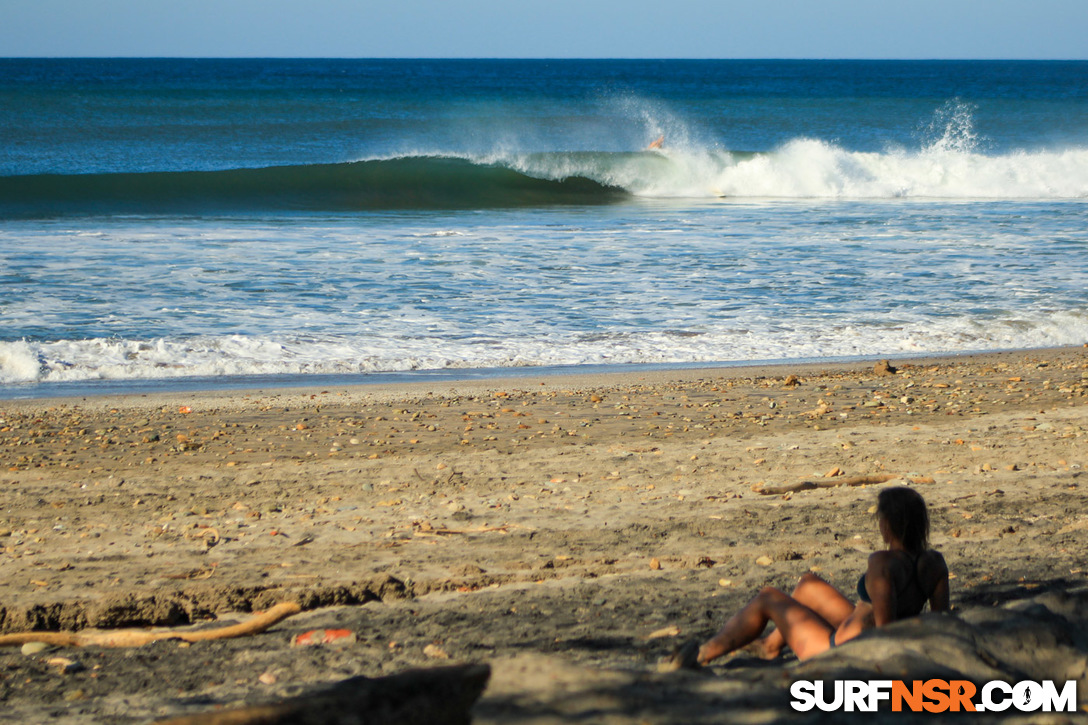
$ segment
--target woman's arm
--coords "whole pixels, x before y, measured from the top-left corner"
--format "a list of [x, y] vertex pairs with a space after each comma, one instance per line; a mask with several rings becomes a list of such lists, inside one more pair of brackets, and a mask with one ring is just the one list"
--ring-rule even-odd
[[943, 557], [939, 552], [933, 552], [939, 567], [939, 579], [930, 597], [929, 602], [931, 611], [937, 612], [950, 611], [949, 575], [947, 566]]
[[891, 553], [887, 551], [878, 551], [869, 556], [866, 577], [866, 587], [871, 601], [873, 619], [875, 626], [879, 627], [895, 621], [897, 608], [897, 594], [890, 566], [892, 559]]

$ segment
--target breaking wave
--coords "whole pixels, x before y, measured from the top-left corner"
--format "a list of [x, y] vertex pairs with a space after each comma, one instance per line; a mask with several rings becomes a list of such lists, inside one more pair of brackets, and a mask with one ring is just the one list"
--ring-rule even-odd
[[708, 149], [669, 149], [639, 152], [554, 152], [476, 157], [425, 155], [330, 164], [209, 171], [10, 176], [0, 178], [0, 215], [10, 217], [131, 213], [206, 213], [501, 208], [534, 206], [610, 204], [634, 197], [659, 198], [880, 199], [1076, 199], [1088, 197], [1088, 149], [1080, 148], [989, 155], [948, 143], [936, 143], [917, 151], [856, 152], [816, 139], [797, 139], [772, 152], [750, 153]]

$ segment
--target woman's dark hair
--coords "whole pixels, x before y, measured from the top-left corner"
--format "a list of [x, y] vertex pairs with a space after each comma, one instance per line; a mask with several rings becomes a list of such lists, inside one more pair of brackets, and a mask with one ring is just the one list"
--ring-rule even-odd
[[906, 487], [894, 487], [882, 490], [878, 495], [877, 516], [885, 522], [889, 530], [903, 545], [906, 550], [916, 552], [922, 551], [928, 548], [929, 522], [926, 504], [922, 496], [913, 489]]

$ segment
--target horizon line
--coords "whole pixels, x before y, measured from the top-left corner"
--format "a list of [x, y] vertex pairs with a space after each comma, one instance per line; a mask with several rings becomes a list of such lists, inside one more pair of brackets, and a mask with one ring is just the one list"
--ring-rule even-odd
[[676, 61], [693, 62], [837, 62], [1088, 62], [1088, 58], [1060, 57], [1047, 58], [1023, 57], [802, 57], [777, 56], [755, 57], [605, 56], [365, 56], [310, 55], [290, 56], [250, 55], [49, 55], [0, 55], [0, 60], [349, 60], [372, 61], [378, 60], [401, 61]]

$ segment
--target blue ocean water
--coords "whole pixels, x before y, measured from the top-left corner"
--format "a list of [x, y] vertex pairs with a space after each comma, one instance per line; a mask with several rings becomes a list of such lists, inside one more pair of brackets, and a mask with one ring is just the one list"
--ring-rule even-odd
[[316, 380], [319, 376], [566, 366], [711, 363], [856, 357], [1080, 344], [1088, 339], [1088, 62], [253, 60], [0, 59], [0, 396], [47, 395], [51, 392], [199, 381], [202, 386]]

